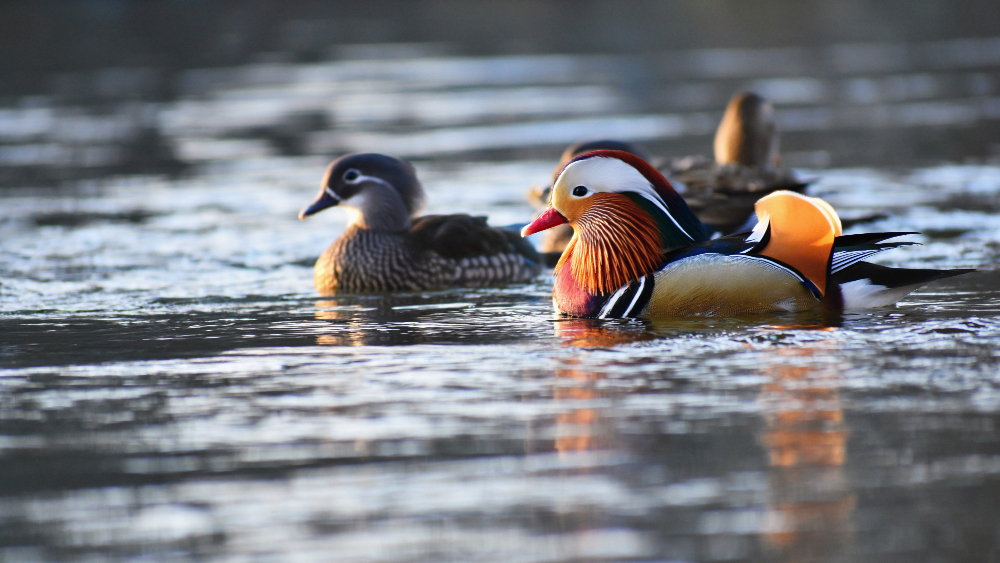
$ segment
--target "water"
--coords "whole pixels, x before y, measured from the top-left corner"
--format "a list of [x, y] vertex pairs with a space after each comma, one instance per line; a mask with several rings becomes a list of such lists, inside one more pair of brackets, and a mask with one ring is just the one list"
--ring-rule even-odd
[[[643, 59], [568, 55], [475, 58], [398, 45], [403, 60], [350, 59], [187, 70], [178, 74], [175, 99], [97, 105], [36, 96], [0, 108], [0, 170], [8, 188], [0, 192], [0, 559], [15, 561], [776, 561], [979, 561], [1000, 559], [1000, 274], [1000, 170], [977, 135], [997, 129], [996, 39], [979, 40], [746, 51], [694, 50]], [[475, 211], [498, 225], [523, 223], [533, 214], [523, 196], [529, 185], [546, 182], [562, 144], [590, 134], [645, 139], [657, 154], [708, 146], [720, 109], [736, 84], [753, 85], [777, 101], [786, 157], [846, 218], [880, 211], [889, 217], [851, 231], [922, 231], [909, 239], [923, 244], [879, 255], [879, 263], [909, 267], [980, 269], [921, 289], [892, 308], [834, 316], [816, 314], [649, 322], [570, 320], [552, 315], [550, 277], [506, 288], [321, 298], [311, 289], [312, 263], [343, 227], [347, 216], [334, 209], [299, 223], [295, 213], [312, 199], [330, 152], [375, 149], [413, 157], [428, 192], [429, 212]], [[959, 136], [979, 162], [941, 165], [933, 149]], [[93, 80], [139, 80], [146, 74], [102, 71]], [[661, 106], [649, 92], [658, 80], [672, 85]], [[835, 72], [809, 74], [815, 60], [835, 61]], [[869, 166], [846, 166], [867, 153]], [[769, 71], [774, 56], [786, 71]]]

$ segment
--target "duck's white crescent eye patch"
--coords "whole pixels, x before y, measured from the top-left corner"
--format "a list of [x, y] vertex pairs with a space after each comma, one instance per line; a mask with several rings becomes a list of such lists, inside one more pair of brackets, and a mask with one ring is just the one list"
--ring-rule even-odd
[[349, 169], [344, 173], [343, 177], [344, 181], [349, 183], [354, 184], [358, 183], [364, 176], [356, 169]]

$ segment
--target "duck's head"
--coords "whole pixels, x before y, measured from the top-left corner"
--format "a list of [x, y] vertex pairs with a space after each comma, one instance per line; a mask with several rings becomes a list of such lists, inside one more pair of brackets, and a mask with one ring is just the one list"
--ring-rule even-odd
[[779, 137], [772, 104], [760, 95], [752, 92], [744, 92], [734, 96], [730, 101], [715, 136], [714, 147], [716, 162], [721, 165], [738, 164], [749, 167], [757, 167], [763, 170], [772, 168], [778, 164]]
[[357, 153], [343, 156], [332, 162], [325, 172], [319, 194], [313, 202], [299, 213], [300, 220], [332, 206], [342, 207], [352, 212], [352, 223], [364, 228], [392, 230], [402, 230], [409, 226], [410, 218], [422, 208], [424, 201], [424, 194], [412, 165], [406, 161], [376, 153]]
[[661, 265], [664, 254], [671, 250], [707, 240], [705, 228], [662, 174], [642, 159], [628, 152], [612, 150], [597, 150], [574, 158], [560, 172], [552, 188], [551, 206], [521, 232], [525, 236], [565, 223], [573, 226], [575, 234], [558, 267], [571, 258], [575, 278], [593, 293], [612, 291]]

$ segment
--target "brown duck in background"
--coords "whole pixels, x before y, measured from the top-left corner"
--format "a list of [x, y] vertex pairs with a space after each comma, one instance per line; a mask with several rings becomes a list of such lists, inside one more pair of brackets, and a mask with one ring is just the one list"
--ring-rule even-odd
[[[657, 165], [658, 170], [669, 178], [691, 209], [710, 231], [726, 234], [746, 225], [753, 216], [755, 201], [777, 189], [802, 193], [808, 184], [798, 180], [792, 171], [779, 166], [778, 133], [772, 105], [764, 98], [754, 93], [744, 92], [732, 98], [717, 130], [714, 144], [715, 162], [703, 156], [688, 157]], [[636, 144], [615, 140], [597, 140], [576, 143], [566, 148], [554, 172], [555, 178], [569, 160], [595, 150], [622, 150], [649, 161], [648, 153]], [[572, 230], [564, 225], [546, 231], [540, 245], [548, 264], [553, 262], [551, 253], [561, 253], [572, 236]], [[534, 205], [542, 207], [548, 204], [549, 191], [549, 187], [532, 189], [528, 196]]]
[[410, 163], [380, 153], [347, 154], [330, 164], [324, 177], [319, 195], [312, 204], [299, 213], [300, 220], [333, 205], [343, 207], [351, 212], [351, 220], [346, 229], [319, 258], [314, 267], [314, 286], [321, 293], [415, 291], [461, 286], [470, 287], [494, 286], [531, 280], [541, 270], [541, 256], [514, 231], [488, 226], [485, 217], [474, 217], [465, 214], [414, 216], [424, 204], [424, 192]]
[[701, 221], [717, 232], [727, 234], [744, 225], [753, 214], [754, 204], [762, 197], [778, 190], [804, 192], [808, 184], [798, 180], [793, 171], [780, 166], [779, 137], [772, 104], [760, 95], [750, 92], [743, 92], [732, 97], [717, 129], [714, 141], [715, 162], [702, 156], [690, 157], [676, 160], [660, 169], [672, 182]]

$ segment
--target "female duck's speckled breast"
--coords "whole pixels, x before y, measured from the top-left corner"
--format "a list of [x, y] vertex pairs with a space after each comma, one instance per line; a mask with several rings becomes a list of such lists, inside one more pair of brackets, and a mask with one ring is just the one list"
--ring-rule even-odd
[[418, 249], [408, 243], [402, 234], [372, 231], [352, 225], [321, 255], [314, 270], [314, 285], [321, 293], [333, 293], [339, 291], [387, 291], [432, 289], [453, 285], [458, 276], [455, 261], [445, 259], [433, 252]]

